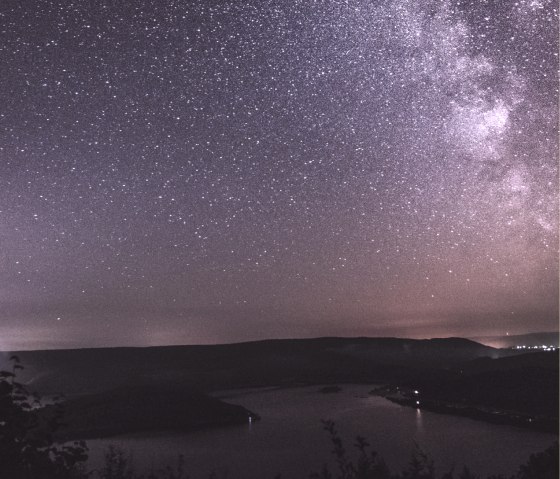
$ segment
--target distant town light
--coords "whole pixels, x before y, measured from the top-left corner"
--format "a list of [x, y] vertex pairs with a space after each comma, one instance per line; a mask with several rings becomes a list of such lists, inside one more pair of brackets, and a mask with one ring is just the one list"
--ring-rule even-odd
[[521, 345], [517, 345], [511, 348], [514, 349], [531, 349], [535, 350], [536, 349], [540, 349], [546, 351], [554, 351], [559, 348], [558, 347], [554, 345], [542, 345], [538, 346], [538, 345], [533, 346]]
[[418, 390], [414, 390], [414, 394], [418, 395], [419, 393], [419, 391]]

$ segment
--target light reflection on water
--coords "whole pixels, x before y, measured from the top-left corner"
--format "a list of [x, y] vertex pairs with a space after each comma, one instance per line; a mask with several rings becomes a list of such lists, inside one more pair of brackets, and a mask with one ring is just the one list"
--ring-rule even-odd
[[508, 426], [493, 425], [478, 421], [403, 407], [379, 397], [367, 395], [373, 386], [347, 385], [337, 394], [320, 394], [317, 386], [289, 389], [269, 389], [227, 392], [219, 396], [229, 402], [242, 405], [262, 416], [261, 420], [239, 426], [188, 433], [164, 433], [88, 441], [92, 468], [100, 464], [103, 450], [109, 444], [113, 443], [131, 452], [136, 465], [143, 469], [176, 462], [177, 454], [184, 454], [188, 474], [192, 479], [205, 478], [214, 470], [218, 473], [229, 472], [229, 478], [260, 479], [281, 473], [284, 479], [307, 477], [309, 472], [319, 470], [324, 462], [329, 461], [332, 447], [321, 423], [322, 418], [334, 420], [350, 451], [356, 435], [364, 436], [393, 470], [400, 470], [407, 464], [417, 445], [434, 459], [438, 473], [446, 472], [454, 466], [459, 471], [465, 463], [477, 474], [513, 474], [531, 453], [543, 450], [557, 438], [553, 435], [533, 432]]
[[422, 434], [423, 432], [423, 414], [421, 409], [416, 409], [416, 429], [418, 434]]

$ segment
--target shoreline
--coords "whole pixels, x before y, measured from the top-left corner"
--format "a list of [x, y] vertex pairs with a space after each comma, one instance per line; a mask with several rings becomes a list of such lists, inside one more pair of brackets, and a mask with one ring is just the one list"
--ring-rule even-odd
[[559, 435], [559, 425], [558, 418], [554, 418], [527, 414], [514, 411], [508, 411], [476, 405], [460, 404], [437, 400], [421, 398], [416, 392], [404, 388], [385, 386], [371, 391], [370, 394], [381, 396], [392, 402], [402, 406], [436, 413], [468, 418], [492, 424], [513, 426], [534, 431]]

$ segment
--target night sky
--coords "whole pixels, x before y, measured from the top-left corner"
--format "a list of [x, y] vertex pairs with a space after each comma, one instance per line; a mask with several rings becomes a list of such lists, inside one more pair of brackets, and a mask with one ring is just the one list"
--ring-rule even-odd
[[558, 13], [556, 1], [303, 0], [129, 1], [1, 0], [0, 11], [0, 349], [214, 343], [270, 338], [344, 335], [419, 337], [518, 333], [558, 329]]

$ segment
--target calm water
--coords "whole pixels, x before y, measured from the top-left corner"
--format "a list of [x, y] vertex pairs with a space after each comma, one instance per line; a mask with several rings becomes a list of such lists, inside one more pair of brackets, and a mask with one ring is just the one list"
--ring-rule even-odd
[[400, 470], [408, 462], [416, 444], [433, 458], [438, 472], [443, 473], [455, 465], [458, 472], [465, 463], [475, 472], [484, 475], [501, 473], [510, 474], [533, 453], [545, 449], [556, 439], [555, 435], [532, 432], [508, 426], [493, 425], [468, 419], [426, 412], [400, 406], [379, 397], [367, 395], [372, 386], [348, 385], [336, 394], [319, 394], [317, 386], [291, 389], [265, 389], [224, 392], [218, 396], [229, 402], [242, 405], [262, 416], [261, 421], [239, 426], [185, 434], [168, 433], [114, 438], [107, 440], [90, 440], [90, 467], [97, 467], [108, 444], [115, 444], [130, 452], [137, 470], [175, 463], [178, 455], [183, 453], [190, 479], [206, 478], [213, 470], [220, 474], [227, 472], [229, 478], [259, 479], [270, 478], [281, 472], [283, 479], [307, 477], [310, 471], [318, 471], [323, 463], [329, 460], [331, 446], [327, 435], [322, 428], [321, 419], [333, 419], [350, 449], [356, 435], [364, 435], [393, 470]]

